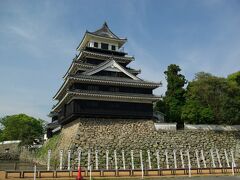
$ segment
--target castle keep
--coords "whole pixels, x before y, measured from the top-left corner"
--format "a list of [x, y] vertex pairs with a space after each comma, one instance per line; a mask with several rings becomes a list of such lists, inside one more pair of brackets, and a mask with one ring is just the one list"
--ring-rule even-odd
[[80, 117], [101, 118], [117, 118], [146, 119], [151, 119], [153, 115], [153, 102], [159, 99], [159, 97], [153, 95], [153, 89], [159, 87], [160, 83], [156, 83], [142, 80], [137, 75], [142, 71], [129, 68], [128, 64], [134, 60], [134, 56], [128, 56], [123, 47], [127, 40], [118, 37], [111, 31], [105, 22], [100, 29], [94, 32], [86, 32], [82, 40], [77, 48], [78, 54], [73, 60], [64, 77], [64, 82], [54, 97], [58, 102], [53, 108], [51, 113], [52, 119], [52, 125], [57, 124], [64, 125]]

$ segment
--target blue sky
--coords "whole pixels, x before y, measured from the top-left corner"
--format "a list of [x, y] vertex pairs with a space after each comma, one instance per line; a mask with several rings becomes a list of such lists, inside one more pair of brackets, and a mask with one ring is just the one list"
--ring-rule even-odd
[[141, 78], [153, 81], [162, 81], [163, 86], [154, 91], [158, 95], [165, 93], [166, 87], [164, 72], [169, 64], [174, 63], [179, 65], [187, 79], [191, 80], [196, 72], [202, 71], [209, 72], [215, 75], [225, 77], [229, 74], [239, 70], [240, 64], [240, 0], [234, 0], [140, 0], [114, 0], [92, 1], [68, 0], [14, 1], [0, 0], [0, 116], [18, 113], [25, 113], [42, 119], [49, 120], [47, 116], [54, 102], [52, 98], [63, 82], [62, 78], [76, 53], [76, 48], [84, 34], [86, 30], [93, 31], [102, 26], [103, 22], [107, 21], [109, 26], [114, 33], [121, 37], [127, 37], [128, 41], [125, 48], [129, 55], [134, 55], [136, 60], [129, 66], [142, 70]]

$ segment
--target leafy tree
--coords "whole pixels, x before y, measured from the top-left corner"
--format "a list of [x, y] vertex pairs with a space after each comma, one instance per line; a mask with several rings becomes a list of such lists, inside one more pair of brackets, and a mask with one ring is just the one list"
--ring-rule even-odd
[[154, 111], [156, 112], [160, 112], [165, 114], [167, 110], [166, 104], [163, 100], [163, 96], [162, 99], [161, 99], [154, 104]]
[[170, 64], [172, 65], [169, 65], [167, 71], [163, 72], [166, 76], [167, 84], [167, 90], [163, 99], [163, 101], [165, 105], [164, 109], [165, 109], [166, 118], [168, 122], [177, 122], [177, 128], [179, 129], [183, 128], [184, 124], [184, 123], [181, 118], [181, 114], [182, 108], [185, 103], [185, 98], [184, 96], [185, 92], [184, 85], [187, 83], [185, 78], [182, 74], [178, 73], [181, 71], [180, 67], [174, 64]]
[[226, 109], [226, 113], [224, 115], [225, 121], [226, 119], [227, 124], [240, 124], [240, 71], [231, 74], [227, 77], [228, 87], [228, 96], [225, 101], [224, 104], [224, 108]]
[[24, 145], [29, 145], [33, 143], [34, 139], [38, 139], [42, 137], [44, 131], [44, 127], [45, 123], [44, 121], [40, 119], [36, 119], [32, 117], [28, 116], [24, 114], [18, 114], [16, 115], [6, 116], [0, 119], [0, 124], [2, 127], [1, 139], [4, 140], [21, 140], [21, 144]]
[[191, 124], [213, 124], [214, 122], [214, 118], [213, 113], [210, 107], [206, 107], [201, 104], [200, 103], [200, 102], [194, 99], [189, 98], [189, 100], [187, 97], [186, 103], [183, 108], [182, 113], [182, 119], [186, 122], [190, 123]]
[[2, 130], [0, 128], [0, 142], [3, 141], [2, 138]]
[[240, 71], [239, 71], [237, 72], [236, 72], [232, 74], [228, 75], [227, 80], [231, 83], [233, 83], [237, 85], [238, 86], [240, 86]]
[[189, 84], [187, 88], [186, 99], [186, 103], [183, 108], [182, 117], [185, 121], [189, 123], [200, 124], [238, 124], [240, 113], [240, 90], [236, 83], [232, 83], [233, 80], [228, 80], [224, 78], [214, 76], [208, 73], [201, 72], [196, 74], [195, 79], [191, 82]]

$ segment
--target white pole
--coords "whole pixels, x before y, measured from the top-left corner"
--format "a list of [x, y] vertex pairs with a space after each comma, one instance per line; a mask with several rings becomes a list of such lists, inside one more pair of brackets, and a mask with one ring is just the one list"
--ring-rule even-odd
[[177, 165], [176, 154], [176, 150], [174, 148], [173, 152], [174, 160], [174, 165], [175, 169], [177, 169]]
[[180, 155], [182, 164], [182, 168], [185, 168], [183, 155], [182, 150], [180, 150]]
[[219, 152], [217, 148], [216, 151], [218, 162], [220, 168], [222, 168], [222, 164], [220, 158]]
[[160, 168], [160, 161], [159, 150], [157, 150], [156, 152], [157, 162], [157, 166], [159, 170]]
[[190, 178], [191, 176], [191, 163], [190, 159], [189, 150], [187, 150], [188, 162], [189, 176]]
[[68, 150], [68, 170], [70, 170], [71, 166], [71, 150]]
[[48, 154], [47, 165], [47, 171], [51, 170], [50, 169], [50, 164], [51, 154], [51, 150], [48, 150]]
[[109, 152], [110, 151], [106, 150], [106, 168], [108, 171], [108, 163], [109, 159], [108, 161]]
[[96, 162], [95, 167], [96, 165], [95, 169], [98, 170], [98, 150], [96, 150], [95, 153], [95, 164]]
[[123, 167], [124, 171], [126, 169], [125, 162], [125, 153], [123, 149], [122, 151], [122, 157]]
[[79, 150], [78, 153], [78, 169], [81, 165], [81, 150]]
[[114, 153], [115, 167], [116, 172], [118, 169], [117, 155], [116, 149], [115, 151], [114, 149]]
[[213, 168], [216, 168], [214, 157], [212, 148], [210, 151], [212, 160], [212, 164]]
[[235, 162], [233, 150], [231, 148], [231, 152], [230, 150], [231, 153], [232, 161], [234, 167], [236, 167], [236, 163]]
[[142, 150], [140, 150], [140, 160], [141, 166], [142, 176], [142, 180], [144, 176], [143, 165], [142, 152]]
[[166, 159], [166, 168], [169, 169], [168, 154], [168, 151], [166, 149], [165, 153]]
[[200, 168], [199, 158], [198, 154], [199, 156], [198, 150], [195, 150], [196, 159], [198, 168]]
[[152, 169], [151, 160], [150, 150], [148, 150], [147, 153], [148, 153], [148, 157], [149, 169]]
[[88, 170], [90, 170], [91, 156], [91, 150], [89, 148], [88, 153]]
[[90, 180], [92, 179], [92, 165], [90, 165]]
[[232, 174], [234, 177], [234, 162], [232, 162]]
[[36, 164], [34, 164], [34, 180], [36, 180]]
[[60, 162], [59, 169], [62, 170], [63, 164], [63, 150], [60, 150]]
[[225, 148], [224, 150], [225, 157], [226, 159], [227, 167], [230, 167], [230, 165], [227, 152]]
[[202, 149], [201, 151], [201, 156], [203, 161], [204, 167], [205, 169], [206, 167], [206, 163], [204, 155], [204, 151]]
[[131, 150], [131, 157], [132, 169], [133, 171], [135, 169], [134, 164], [134, 159], [133, 150]]

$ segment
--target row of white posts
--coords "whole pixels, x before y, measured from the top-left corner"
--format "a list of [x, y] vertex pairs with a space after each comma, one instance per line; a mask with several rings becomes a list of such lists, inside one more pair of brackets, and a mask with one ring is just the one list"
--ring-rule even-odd
[[[218, 166], [218, 167], [222, 168], [222, 164], [218, 149], [213, 150], [211, 148], [210, 152], [212, 167], [216, 169], [216, 159], [214, 155], [215, 152], [216, 154]], [[197, 168], [201, 168], [200, 161], [201, 159], [203, 164], [203, 168], [207, 168], [206, 162], [203, 149], [200, 152], [200, 157], [199, 155], [199, 151], [195, 149], [195, 156], [196, 160]], [[182, 150], [180, 150], [181, 168], [185, 168], [184, 157], [185, 156], [187, 156], [188, 162], [187, 168], [191, 169], [191, 161], [189, 153], [189, 150], [185, 151], [185, 155]], [[71, 170], [71, 150], [68, 150], [67, 155], [67, 170]], [[91, 166], [92, 168], [91, 161], [91, 150], [88, 150], [87, 163], [87, 168], [89, 171]], [[95, 153], [95, 169], [98, 170], [99, 168], [99, 161], [98, 150], [96, 150]], [[118, 170], [119, 166], [118, 163], [117, 152], [118, 151], [114, 150], [114, 160], [115, 170]], [[122, 167], [124, 171], [126, 168], [125, 156], [125, 152], [123, 149], [121, 152], [122, 163]], [[60, 150], [59, 169], [62, 170], [63, 168], [63, 150]], [[134, 156], [134, 152], [132, 149], [130, 153], [131, 157], [131, 169], [134, 170], [135, 168]], [[148, 165], [148, 169], [152, 169], [151, 156], [150, 150], [147, 151]], [[174, 169], [178, 168], [177, 162], [177, 158], [176, 156], [177, 150], [173, 150]], [[164, 153], [165, 157], [166, 168], [169, 169], [169, 159], [168, 152], [167, 149]], [[50, 170], [51, 150], [48, 150], [47, 165], [47, 170]], [[157, 163], [157, 169], [160, 169], [160, 159], [159, 150], [157, 150], [155, 154], [156, 155]], [[230, 150], [231, 159], [232, 161], [231, 165], [233, 168], [236, 167], [233, 150]], [[226, 150], [224, 150], [224, 154], [226, 162], [227, 167], [230, 167], [230, 164], [228, 154]], [[106, 150], [106, 170], [110, 169], [109, 168], [109, 152], [110, 151]], [[78, 167], [82, 166], [81, 165], [81, 160], [82, 150], [78, 150]], [[143, 171], [143, 163], [144, 165], [142, 154], [142, 150], [139, 151], [140, 157], [140, 163], [142, 171]]]

